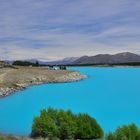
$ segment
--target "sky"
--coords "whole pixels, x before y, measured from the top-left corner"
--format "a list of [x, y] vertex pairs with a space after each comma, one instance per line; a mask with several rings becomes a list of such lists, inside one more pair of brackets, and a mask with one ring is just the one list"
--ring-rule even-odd
[[108, 54], [113, 54], [121, 52], [130, 52], [140, 54], [140, 0], [0, 0], [0, 59], [12, 60], [31, 59], [37, 59], [45, 61], [51, 61], [65, 58], [66, 57], [79, 57], [85, 55]]

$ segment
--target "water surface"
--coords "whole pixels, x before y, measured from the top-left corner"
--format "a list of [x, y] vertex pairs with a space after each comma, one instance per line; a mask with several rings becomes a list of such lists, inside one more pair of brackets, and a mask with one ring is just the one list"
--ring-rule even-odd
[[26, 90], [18, 92], [6, 98], [0, 99], [0, 132], [5, 133], [19, 135], [29, 135], [31, 131], [32, 122], [34, 117], [39, 114], [40, 109], [44, 108], [48, 108], [50, 106], [54, 108], [58, 108], [69, 109], [76, 113], [81, 112], [87, 113], [95, 118], [99, 122], [106, 132], [113, 130], [121, 124], [136, 123], [140, 126], [140, 68], [96, 68], [89, 67], [85, 68], [70, 68], [73, 69], [79, 70], [83, 73], [86, 74], [90, 77], [86, 79], [79, 82], [70, 83], [52, 84], [48, 84], [30, 87]]

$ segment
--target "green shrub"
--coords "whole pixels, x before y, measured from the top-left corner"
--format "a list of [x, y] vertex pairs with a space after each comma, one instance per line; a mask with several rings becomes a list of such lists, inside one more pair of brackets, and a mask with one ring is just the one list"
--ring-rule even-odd
[[48, 112], [45, 111], [47, 110], [43, 110], [42, 109], [41, 114], [40, 116], [35, 118], [34, 121], [32, 128], [32, 137], [47, 137], [51, 138], [57, 136], [58, 134], [58, 129], [56, 125], [55, 121], [52, 117], [47, 114]]
[[31, 136], [35, 138], [40, 137], [52, 139], [56, 138], [60, 138], [61, 140], [70, 139], [91, 139], [102, 138], [104, 135], [103, 131], [95, 119], [91, 118], [89, 115], [85, 114], [79, 114], [77, 115], [72, 113], [71, 111], [57, 110], [50, 108], [47, 110], [42, 110], [39, 117], [36, 117], [33, 122], [32, 131]]
[[113, 133], [109, 133], [107, 136], [106, 140], [140, 140], [140, 130], [135, 124], [132, 124], [128, 125], [124, 125], [121, 127], [117, 128], [117, 130]]
[[76, 121], [77, 121], [78, 130], [77, 131], [76, 136], [77, 140], [78, 138], [83, 139], [87, 139], [85, 138], [89, 139], [93, 139], [102, 138], [104, 134], [103, 131], [99, 125], [96, 121], [96, 120], [90, 117], [89, 115], [85, 114], [79, 114], [77, 117]]

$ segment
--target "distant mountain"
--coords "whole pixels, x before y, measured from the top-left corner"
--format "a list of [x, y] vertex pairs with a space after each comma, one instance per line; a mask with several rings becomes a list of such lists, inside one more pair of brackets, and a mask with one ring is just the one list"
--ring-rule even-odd
[[45, 62], [45, 64], [56, 65], [62, 65], [71, 64], [79, 58], [80, 57], [67, 57], [69, 58], [65, 58], [61, 60], [48, 62]]
[[[24, 60], [22, 61], [27, 61], [32, 63], [36, 63], [38, 60], [39, 64], [46, 65], [68, 65], [72, 64], [70, 65], [83, 64], [108, 64], [123, 63], [136, 62], [140, 62], [140, 55], [138, 55], [133, 53], [127, 52], [123, 52], [125, 53], [119, 53], [114, 55], [106, 54], [100, 54], [93, 56], [83, 56], [79, 58], [80, 57], [71, 57], [65, 58], [61, 60], [48, 62], [46, 61], [42, 61], [35, 59], [30, 59]], [[15, 61], [11, 61], [5, 60], [7, 63], [11, 64]]]
[[72, 63], [75, 64], [106, 64], [119, 63], [123, 63], [136, 62], [140, 62], [140, 55], [138, 55], [133, 53], [127, 52], [123, 52], [125, 53], [120, 53], [113, 55], [105, 54], [101, 54], [93, 56], [85, 56], [81, 57]]
[[[71, 64], [79, 58], [80, 57], [68, 57], [61, 60], [53, 61], [42, 61], [35, 59], [30, 59], [22, 60], [20, 61], [25, 61], [29, 62], [34, 63], [38, 62], [39, 64], [46, 65], [62, 65]], [[5, 61], [11, 64], [15, 61], [7, 61], [9, 60]]]
[[35, 64], [37, 62], [42, 65], [46, 65], [46, 61], [43, 61], [35, 59], [25, 59], [27, 60], [22, 60], [25, 61], [30, 62]]

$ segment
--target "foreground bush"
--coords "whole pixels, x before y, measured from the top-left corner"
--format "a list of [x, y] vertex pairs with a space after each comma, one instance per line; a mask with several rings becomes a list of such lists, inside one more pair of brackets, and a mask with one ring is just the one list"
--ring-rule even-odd
[[91, 118], [89, 115], [85, 114], [77, 114], [79, 115], [74, 114], [70, 111], [59, 110], [55, 110], [51, 108], [47, 109], [49, 110], [42, 110], [39, 117], [36, 117], [33, 122], [32, 131], [31, 136], [35, 138], [37, 137], [41, 137], [45, 138], [54, 139], [60, 138], [61, 140], [70, 139], [95, 139], [102, 138], [104, 134], [103, 135], [103, 131], [95, 119]]
[[106, 140], [140, 140], [140, 130], [135, 124], [131, 124], [129, 125], [125, 125], [121, 127], [120, 127], [113, 133], [109, 133], [106, 138]]

